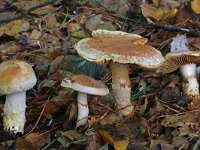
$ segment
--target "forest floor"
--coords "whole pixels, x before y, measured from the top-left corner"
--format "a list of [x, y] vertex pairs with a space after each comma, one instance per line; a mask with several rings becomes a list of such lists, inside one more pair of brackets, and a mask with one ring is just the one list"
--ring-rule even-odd
[[[170, 50], [172, 39], [178, 34], [187, 34], [188, 47], [192, 50], [196, 50], [200, 49], [200, 24], [199, 20], [200, 8], [200, 0], [188, 1], [167, 0], [153, 1], [147, 0], [146, 2], [135, 0], [93, 0], [66, 0], [49, 1], [36, 0], [28, 1], [0, 0], [0, 62], [16, 59], [23, 60], [32, 65], [37, 77], [37, 85], [32, 89], [27, 92], [26, 122], [23, 134], [15, 134], [5, 131], [3, 127], [3, 115], [0, 116], [0, 148], [4, 150], [7, 149], [17, 149], [21, 150], [40, 149], [44, 150], [51, 149], [72, 149], [101, 150], [113, 149], [120, 150], [128, 149], [133, 150], [184, 150], [191, 149], [196, 150], [200, 149], [199, 130], [200, 132], [200, 111], [195, 109], [188, 109], [187, 104], [191, 101], [184, 96], [181, 84], [182, 80], [179, 70], [173, 72], [168, 74], [160, 74], [153, 70], [144, 70], [133, 64], [130, 67], [130, 76], [132, 84], [131, 99], [136, 111], [126, 117], [121, 117], [116, 109], [112, 92], [112, 81], [110, 65], [100, 65], [92, 63], [79, 56], [73, 46], [80, 40], [87, 37], [91, 37], [92, 31], [99, 29], [123, 31], [129, 33], [138, 34], [148, 39], [148, 44], [156, 48], [165, 56]], [[86, 125], [76, 128], [77, 110], [77, 92], [71, 89], [62, 88], [60, 85], [63, 78], [68, 77], [73, 74], [85, 74], [102, 81], [110, 88], [110, 94], [99, 99], [91, 95], [88, 97], [90, 110], [88, 122]], [[0, 96], [0, 113], [3, 114], [5, 96]]]

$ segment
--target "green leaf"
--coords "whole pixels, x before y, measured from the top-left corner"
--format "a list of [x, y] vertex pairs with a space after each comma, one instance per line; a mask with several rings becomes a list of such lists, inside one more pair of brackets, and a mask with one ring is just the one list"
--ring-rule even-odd
[[100, 79], [105, 71], [105, 65], [101, 65], [92, 63], [82, 58], [72, 55], [68, 55], [68, 57], [67, 55], [64, 61], [65, 64], [66, 62], [66, 65], [62, 65], [67, 67], [62, 69], [65, 69], [67, 71], [72, 72], [74, 74], [84, 74], [92, 77], [96, 79]]

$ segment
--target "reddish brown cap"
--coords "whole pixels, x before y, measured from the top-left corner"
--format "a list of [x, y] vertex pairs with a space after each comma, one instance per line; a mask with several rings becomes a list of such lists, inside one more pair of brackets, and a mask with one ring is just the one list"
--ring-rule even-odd
[[96, 30], [95, 30], [92, 33], [93, 38], [86, 38], [82, 40], [79, 41], [75, 46], [75, 48], [79, 54], [80, 55], [84, 58], [90, 61], [98, 63], [105, 63], [110, 61], [122, 63], [126, 64], [127, 63], [136, 64], [139, 66], [146, 68], [156, 68], [160, 66], [164, 60], [164, 59], [161, 53], [153, 47], [148, 45], [143, 45], [147, 42], [147, 38], [143, 38], [139, 35], [135, 34], [131, 34], [119, 31]]
[[186, 64], [194, 63], [195, 64], [200, 64], [200, 51], [179, 51], [177, 52], [172, 52], [168, 53], [165, 57], [165, 61], [163, 63], [161, 71], [164, 73], [168, 73], [172, 72], [176, 70], [180, 67]]
[[103, 96], [108, 94], [109, 92], [108, 88], [103, 82], [96, 80], [95, 80], [92, 78], [88, 76], [84, 75], [76, 75], [72, 76], [73, 77], [63, 79], [62, 83], [61, 84], [62, 87], [68, 87], [80, 92], [88, 94], [95, 95]]

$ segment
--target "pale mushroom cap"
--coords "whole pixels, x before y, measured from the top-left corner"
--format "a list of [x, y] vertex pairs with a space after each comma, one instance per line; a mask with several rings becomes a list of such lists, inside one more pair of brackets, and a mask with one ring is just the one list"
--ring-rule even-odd
[[95, 80], [92, 78], [88, 76], [84, 75], [75, 75], [70, 78], [66, 78], [62, 81], [61, 86], [66, 87], [68, 87], [80, 92], [88, 94], [95, 95], [103, 96], [108, 94], [109, 93], [109, 89], [108, 88], [103, 82], [96, 80]]
[[195, 64], [199, 64], [200, 62], [200, 51], [181, 51], [177, 52], [172, 52], [168, 53], [165, 57], [165, 61], [163, 63], [161, 71], [164, 73], [168, 73], [172, 72], [176, 70], [180, 67], [186, 64], [194, 63]]
[[147, 38], [143, 38], [139, 35], [135, 34], [131, 34], [119, 31], [118, 31], [97, 30], [92, 32], [92, 34], [93, 38], [86, 38], [82, 40], [79, 41], [75, 46], [76, 51], [84, 58], [90, 61], [98, 63], [105, 63], [111, 61], [121, 63], [127, 63], [136, 64], [144, 68], [156, 68], [160, 66], [164, 60], [164, 59], [161, 53], [153, 47], [148, 45], [143, 45], [147, 42]]
[[30, 64], [27, 63], [23, 61], [17, 60], [9, 60], [11, 61], [6, 61], [0, 64], [0, 95], [5, 95], [20, 92], [25, 91], [32, 88], [36, 83], [37, 80], [34, 72]]

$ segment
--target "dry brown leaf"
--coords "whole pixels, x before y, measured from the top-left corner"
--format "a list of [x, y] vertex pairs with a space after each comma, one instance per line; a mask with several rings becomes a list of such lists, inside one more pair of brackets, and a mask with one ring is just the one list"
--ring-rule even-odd
[[62, 55], [60, 56], [59, 56], [55, 59], [53, 60], [49, 66], [48, 76], [49, 75], [54, 73], [60, 68], [58, 67], [62, 64], [65, 57]]
[[[35, 0], [33, 1], [20, 1], [16, 2], [16, 7], [20, 10], [26, 10], [36, 6], [44, 2], [41, 0]], [[51, 5], [46, 5], [46, 6], [39, 8], [38, 9], [31, 12], [33, 14], [42, 15], [54, 10], [54, 7]]]
[[18, 139], [17, 142], [17, 149], [20, 150], [37, 150], [42, 148], [45, 144], [50, 142], [50, 133], [33, 133], [29, 134], [26, 138], [22, 139]]
[[180, 148], [181, 146], [183, 150], [188, 150], [189, 148], [189, 142], [187, 138], [187, 137], [180, 136], [178, 137], [173, 138], [173, 142], [172, 145], [176, 148]]
[[1, 35], [6, 34], [12, 36], [20, 32], [29, 30], [30, 26], [29, 22], [28, 22], [24, 20], [16, 20], [12, 21], [0, 27], [0, 36], [3, 36]]
[[6, 55], [11, 54], [15, 54], [24, 48], [15, 42], [13, 41], [10, 42], [6, 42], [8, 43], [2, 44], [0, 46], [0, 50], [2, 54]]
[[88, 128], [90, 129], [95, 123], [99, 121], [99, 119], [95, 117], [90, 117], [90, 119], [88, 121]]
[[48, 28], [52, 28], [56, 25], [57, 21], [55, 15], [50, 14], [50, 15], [47, 16], [45, 20], [46, 25]]
[[87, 137], [83, 134], [78, 132], [79, 131], [74, 130], [71, 130], [63, 132], [61, 130], [61, 135], [67, 138], [72, 141], [81, 140], [85, 139]]
[[67, 97], [63, 96], [64, 97], [56, 97], [48, 102], [46, 106], [43, 114], [46, 118], [50, 120], [51, 118], [52, 120], [52, 114], [58, 111], [62, 108], [65, 107], [67, 108], [67, 106], [66, 106], [68, 102]]
[[65, 130], [69, 125], [71, 123], [73, 123], [71, 122], [77, 118], [78, 111], [77, 113], [77, 106], [73, 103], [71, 104], [69, 104], [71, 105], [67, 107], [67, 111], [65, 117], [65, 119], [62, 124], [62, 126]]
[[188, 112], [185, 113], [180, 115], [166, 115], [164, 119], [161, 124], [166, 127], [184, 127], [186, 123], [187, 124], [189, 125], [191, 125], [187, 123], [193, 123], [198, 122], [198, 118], [199, 114], [198, 112], [192, 112], [194, 113]]
[[[151, 142], [150, 145], [150, 150], [156, 150], [161, 148], [162, 150], [174, 150], [172, 145], [169, 144], [168, 141], [165, 140], [161, 138], [162, 139], [154, 140], [149, 141]], [[158, 148], [159, 146], [160, 148]]]

